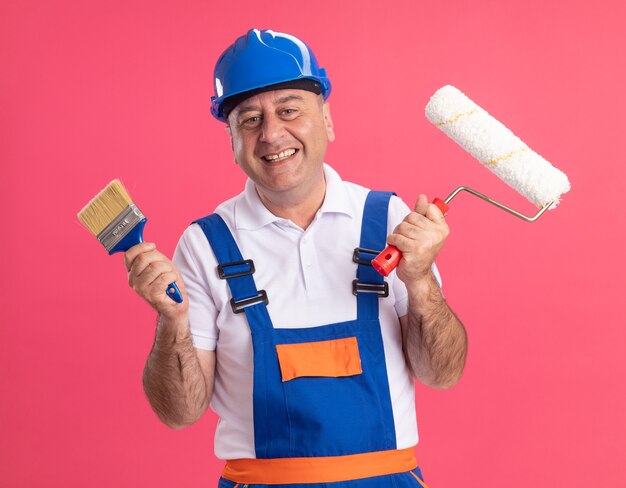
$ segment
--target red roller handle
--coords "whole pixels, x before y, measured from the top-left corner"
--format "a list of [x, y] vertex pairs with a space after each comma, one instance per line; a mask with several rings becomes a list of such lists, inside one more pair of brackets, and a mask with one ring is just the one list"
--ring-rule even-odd
[[[402, 256], [402, 252], [394, 246], [389, 245], [377, 256], [371, 262], [375, 270], [384, 276], [388, 276], [397, 266]], [[444, 201], [439, 198], [435, 198], [432, 203], [438, 207], [445, 216], [447, 214], [449, 207]]]

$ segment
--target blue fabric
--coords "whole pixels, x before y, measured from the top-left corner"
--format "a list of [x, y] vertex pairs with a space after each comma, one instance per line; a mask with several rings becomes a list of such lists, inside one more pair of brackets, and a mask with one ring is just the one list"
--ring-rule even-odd
[[[218, 214], [213, 214], [193, 222], [201, 227], [211, 246], [219, 264], [223, 265], [244, 260], [234, 239], [223, 219]], [[226, 268], [227, 280], [232, 296], [236, 301], [257, 296], [258, 292], [252, 275], [229, 278], [228, 274], [233, 274], [240, 271], [248, 270], [248, 266], [238, 265]], [[260, 304], [245, 308], [244, 311], [248, 317], [248, 321], [251, 322], [251, 316], [259, 318], [252, 321], [261, 327], [271, 327], [271, 322], [265, 304]]]
[[[388, 204], [393, 193], [387, 192], [378, 192], [370, 191], [365, 203], [359, 247], [367, 249], [381, 251], [386, 247]], [[378, 319], [378, 296], [373, 293], [359, 293], [358, 298], [357, 317], [365, 319]], [[384, 278], [370, 265], [358, 264], [357, 278], [360, 283], [374, 284], [378, 285], [383, 284]]]
[[[357, 299], [357, 320], [302, 329], [274, 329], [265, 305], [260, 303], [244, 309], [251, 331], [254, 354], [254, 389], [253, 396], [255, 449], [257, 458], [273, 458], [344, 455], [385, 450], [396, 449], [395, 431], [382, 338], [378, 316], [378, 296], [374, 293], [359, 293]], [[292, 344], [345, 338], [356, 337], [362, 366], [362, 374], [339, 378], [329, 377], [298, 377], [286, 382], [282, 381], [276, 350], [276, 344]], [[370, 192], [365, 203], [360, 247], [383, 250], [386, 242], [388, 205], [392, 193]], [[228, 228], [221, 218], [215, 214], [196, 221], [202, 228], [220, 264], [244, 260]], [[233, 298], [237, 300], [254, 296], [258, 294], [252, 275], [227, 279]], [[369, 265], [358, 265], [357, 274], [360, 283], [383, 284], [383, 278]]]

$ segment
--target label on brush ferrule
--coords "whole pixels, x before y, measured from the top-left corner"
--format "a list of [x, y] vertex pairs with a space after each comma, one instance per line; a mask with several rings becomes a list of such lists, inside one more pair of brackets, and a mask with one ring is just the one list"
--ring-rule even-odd
[[108, 253], [145, 217], [133, 202], [132, 203], [122, 211], [97, 237], [98, 239], [105, 248]]

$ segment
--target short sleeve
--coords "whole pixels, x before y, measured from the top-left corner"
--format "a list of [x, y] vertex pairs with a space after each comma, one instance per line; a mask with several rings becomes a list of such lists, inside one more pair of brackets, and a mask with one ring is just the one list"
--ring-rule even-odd
[[[395, 307], [398, 318], [407, 315], [408, 311], [408, 293], [405, 285], [397, 276], [394, 270], [390, 276], [392, 290], [395, 298]], [[389, 204], [388, 219], [388, 234], [392, 234], [395, 228], [412, 210], [398, 197], [392, 196]], [[433, 262], [432, 269], [433, 273], [440, 287], [442, 286], [442, 280], [436, 264]]]
[[215, 350], [218, 336], [218, 329], [216, 324], [218, 312], [212, 297], [207, 277], [210, 266], [207, 261], [212, 255], [208, 242], [199, 226], [194, 224], [184, 232], [174, 252], [173, 261], [181, 273], [186, 289], [189, 302], [189, 324], [194, 347], [206, 350]]

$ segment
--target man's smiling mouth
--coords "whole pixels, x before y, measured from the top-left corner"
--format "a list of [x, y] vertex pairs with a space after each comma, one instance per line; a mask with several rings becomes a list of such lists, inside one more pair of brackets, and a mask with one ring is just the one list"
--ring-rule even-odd
[[279, 162], [290, 157], [298, 151], [295, 149], [291, 148], [275, 154], [269, 154], [262, 157], [265, 161], [273, 163], [274, 162]]

